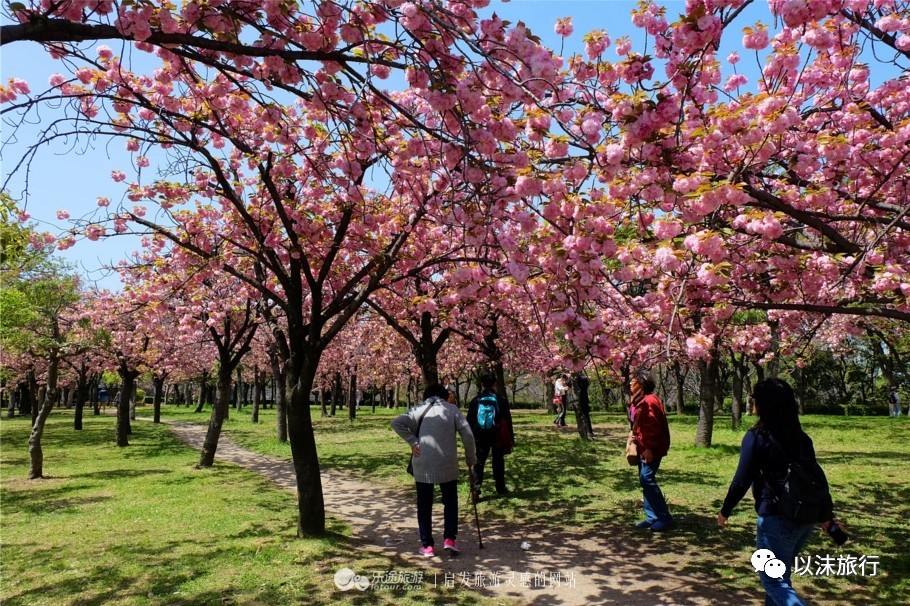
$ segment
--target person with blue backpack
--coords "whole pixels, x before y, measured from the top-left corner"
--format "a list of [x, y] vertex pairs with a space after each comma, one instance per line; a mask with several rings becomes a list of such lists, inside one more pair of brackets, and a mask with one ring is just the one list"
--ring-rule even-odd
[[470, 403], [466, 417], [474, 435], [477, 453], [477, 462], [473, 469], [473, 478], [475, 493], [479, 497], [484, 475], [485, 464], [488, 458], [492, 458], [492, 470], [497, 494], [502, 495], [510, 494], [505, 483], [505, 471], [504, 456], [509, 454], [514, 443], [514, 433], [511, 414], [507, 399], [497, 392], [497, 380], [491, 373], [485, 373], [480, 377], [481, 391]]

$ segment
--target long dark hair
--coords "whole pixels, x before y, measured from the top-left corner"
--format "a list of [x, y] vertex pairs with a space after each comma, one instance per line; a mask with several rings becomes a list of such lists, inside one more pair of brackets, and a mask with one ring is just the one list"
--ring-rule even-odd
[[788, 453], [797, 450], [799, 446], [799, 438], [803, 432], [798, 416], [798, 407], [793, 390], [787, 382], [778, 378], [769, 378], [758, 382], [753, 390], [753, 394], [758, 416], [758, 421], [754, 427], [755, 431], [773, 436]]

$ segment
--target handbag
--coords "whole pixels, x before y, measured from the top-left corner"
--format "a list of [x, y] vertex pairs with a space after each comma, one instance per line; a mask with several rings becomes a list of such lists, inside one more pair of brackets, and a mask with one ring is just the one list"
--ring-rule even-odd
[[508, 418], [504, 417], [500, 421], [494, 441], [493, 446], [499, 450], [504, 454], [511, 454], [514, 444], [514, 440], [512, 434], [512, 426], [511, 422]]
[[626, 449], [626, 460], [630, 466], [637, 466], [640, 462], [640, 458], [638, 450], [638, 445], [631, 433], [627, 440]]
[[[426, 408], [419, 418], [415, 435], [419, 438], [420, 428], [424, 418], [429, 410], [435, 402], [435, 399]], [[409, 462], [407, 466], [406, 470], [408, 474], [413, 476], [413, 454], [409, 457]]]

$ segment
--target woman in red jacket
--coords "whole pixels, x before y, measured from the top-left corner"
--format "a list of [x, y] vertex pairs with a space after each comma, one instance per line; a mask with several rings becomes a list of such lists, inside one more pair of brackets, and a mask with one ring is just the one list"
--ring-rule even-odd
[[664, 406], [658, 397], [653, 393], [656, 385], [652, 375], [647, 370], [639, 369], [633, 375], [630, 382], [631, 394], [630, 419], [632, 424], [632, 434], [638, 446], [640, 456], [639, 477], [643, 493], [643, 503], [646, 519], [634, 525], [640, 529], [649, 528], [653, 531], [658, 532], [665, 530], [673, 524], [665, 499], [656, 481], [656, 474], [659, 468], [661, 459], [667, 454], [670, 444], [670, 434]]

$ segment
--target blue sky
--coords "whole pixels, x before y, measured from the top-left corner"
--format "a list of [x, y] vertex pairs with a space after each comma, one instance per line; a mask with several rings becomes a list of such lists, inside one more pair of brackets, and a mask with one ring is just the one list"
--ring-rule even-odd
[[[90, 142], [84, 140], [72, 147], [57, 145], [41, 150], [32, 165], [28, 183], [29, 201], [26, 208], [41, 229], [58, 233], [66, 227], [66, 222], [56, 220], [56, 210], [67, 209], [74, 218], [93, 212], [97, 207], [97, 197], [109, 197], [114, 207], [123, 197], [124, 188], [110, 179], [110, 170], [123, 169], [129, 176], [129, 161], [121, 141], [112, 142], [101, 140]], [[632, 26], [629, 13], [637, 2], [600, 0], [514, 0], [508, 3], [492, 2], [485, 14], [496, 12], [500, 17], [514, 22], [522, 21], [549, 46], [558, 50], [562, 41], [552, 30], [558, 18], [573, 17], [575, 32], [565, 43], [564, 55], [581, 52], [583, 34], [594, 29], [605, 29], [614, 40], [627, 34], [635, 41], [641, 40], [642, 33]], [[63, 70], [59, 62], [52, 59], [36, 44], [15, 43], [3, 47], [0, 56], [0, 77], [5, 81], [13, 76], [29, 81], [33, 93], [42, 92], [51, 73]], [[125, 257], [139, 246], [135, 239], [120, 237], [95, 242], [83, 241], [61, 254], [91, 280], [100, 280], [101, 286], [116, 289], [119, 281], [111, 277], [104, 278], [96, 269]], [[771, 26], [773, 19], [764, 0], [759, 0], [739, 21], [726, 39], [720, 58], [739, 46], [741, 28], [760, 19]], [[4, 179], [19, 159], [25, 146], [33, 142], [38, 129], [28, 128], [20, 131], [18, 142], [9, 143], [1, 153]], [[755, 61], [741, 52], [743, 59], [737, 69], [750, 75], [750, 84], [754, 85]], [[668, 20], [672, 22], [684, 9], [684, 2], [666, 2]], [[24, 174], [10, 184], [10, 193], [20, 200], [25, 186]], [[11, 134], [9, 127], [4, 123], [2, 137], [6, 143]], [[633, 48], [641, 48], [641, 43], [633, 43]], [[149, 58], [148, 65], [153, 66], [154, 58]], [[612, 48], [606, 57], [611, 58]]]

